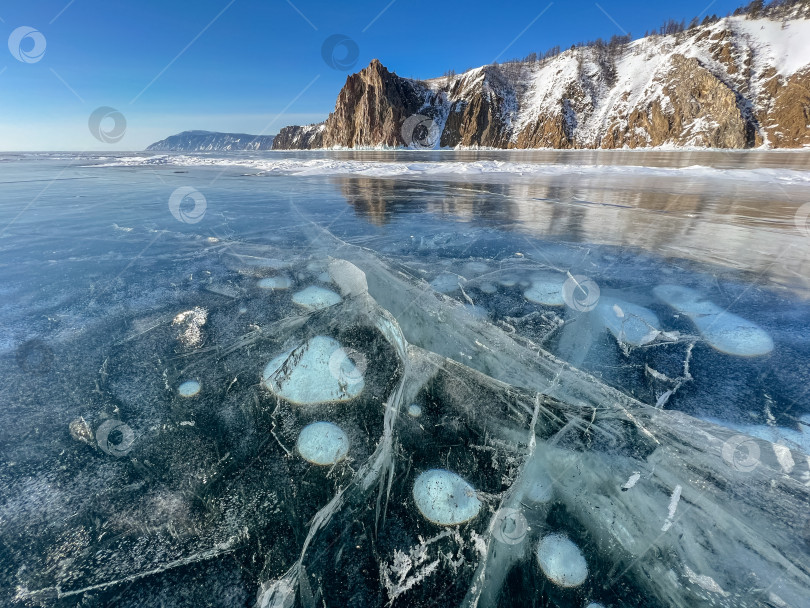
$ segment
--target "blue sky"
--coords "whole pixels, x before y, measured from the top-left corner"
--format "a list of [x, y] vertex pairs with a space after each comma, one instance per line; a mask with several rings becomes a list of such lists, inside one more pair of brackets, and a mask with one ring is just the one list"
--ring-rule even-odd
[[[517, 2], [382, 0], [325, 3], [312, 0], [199, 0], [183, 2], [168, 0], [30, 0], [0, 5], [0, 30], [13, 48], [0, 46], [0, 150], [139, 150], [155, 140], [189, 128], [275, 134], [282, 126], [320, 121], [330, 112], [348, 73], [359, 70], [375, 57], [400, 75], [427, 78], [442, 75], [448, 68], [456, 71], [543, 50], [555, 45], [565, 48], [578, 41], [630, 32], [635, 38], [669, 18], [688, 20], [699, 13], [725, 15], [741, 3], [727, 0], [686, 0], [676, 3], [606, 0]], [[87, 119], [98, 106], [115, 107], [126, 119], [126, 130], [121, 140], [105, 144], [92, 136]], [[357, 44], [357, 60], [349, 70], [330, 67], [321, 55], [325, 39], [341, 33]], [[36, 55], [37, 34], [25, 36], [16, 46], [13, 41], [29, 31], [17, 29], [24, 26], [37, 30], [46, 50]], [[110, 130], [114, 121], [108, 117], [102, 127]], [[336, 58], [347, 49], [339, 45]]]

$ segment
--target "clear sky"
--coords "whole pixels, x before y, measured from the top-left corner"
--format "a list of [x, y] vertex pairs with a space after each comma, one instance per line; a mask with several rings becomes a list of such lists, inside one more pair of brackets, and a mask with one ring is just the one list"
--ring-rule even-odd
[[[365, 0], [334, 2], [307, 0], [30, 0], [0, 4], [0, 30], [10, 43], [0, 50], [0, 150], [138, 150], [168, 135], [189, 129], [275, 134], [284, 125], [318, 122], [327, 116], [347, 75], [360, 69], [375, 57], [400, 75], [426, 78], [541, 51], [558, 44], [565, 49], [575, 42], [629, 32], [635, 38], [669, 18], [688, 20], [694, 16], [716, 13], [721, 17], [742, 3], [734, 0], [682, 0], [678, 2], [588, 0], [488, 1]], [[100, 129], [117, 141], [102, 142], [88, 128], [89, 116], [100, 106], [115, 108], [126, 120], [126, 129], [119, 139], [114, 116], [103, 118]], [[336, 33], [346, 36], [329, 51], [323, 45]]]

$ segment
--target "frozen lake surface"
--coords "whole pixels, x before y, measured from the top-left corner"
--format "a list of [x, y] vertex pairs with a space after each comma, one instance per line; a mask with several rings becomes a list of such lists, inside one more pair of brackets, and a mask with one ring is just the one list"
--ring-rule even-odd
[[231, 154], [6, 154], [0, 157], [0, 403], [0, 604], [52, 606], [498, 606], [810, 606], [810, 156], [805, 152], [334, 152]]

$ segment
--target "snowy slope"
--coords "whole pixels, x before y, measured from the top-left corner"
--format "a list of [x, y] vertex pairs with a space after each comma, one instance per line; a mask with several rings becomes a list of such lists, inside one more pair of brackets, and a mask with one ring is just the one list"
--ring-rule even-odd
[[[495, 64], [475, 68], [461, 74], [422, 81], [402, 78], [375, 61], [348, 80], [332, 113], [317, 135], [309, 136], [314, 127], [287, 127], [277, 139], [274, 149], [378, 147], [410, 144], [399, 133], [405, 119], [417, 113], [432, 120], [440, 136], [432, 147], [555, 148], [636, 148], [640, 147], [781, 148], [810, 147], [810, 8], [757, 19], [742, 15], [729, 17], [673, 34], [651, 36], [625, 44], [578, 46], [542, 61]], [[409, 101], [396, 104], [408, 90]], [[381, 120], [394, 115], [398, 120]]]

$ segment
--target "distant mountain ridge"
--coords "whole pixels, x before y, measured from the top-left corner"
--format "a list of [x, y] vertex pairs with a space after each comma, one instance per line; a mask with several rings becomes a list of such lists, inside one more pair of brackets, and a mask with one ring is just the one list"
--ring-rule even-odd
[[576, 47], [539, 60], [487, 65], [459, 74], [423, 81], [400, 77], [375, 60], [359, 72], [348, 77], [331, 114], [322, 124], [284, 127], [274, 140], [273, 149], [386, 147], [585, 148], [703, 147], [737, 149], [757, 147], [782, 148], [810, 148], [810, 2], [795, 2], [778, 14], [765, 12], [727, 17], [664, 35], [653, 35], [630, 42]]
[[215, 151], [266, 150], [272, 149], [275, 136], [271, 135], [255, 135], [232, 133], [225, 133], [196, 130], [182, 132], [147, 146], [146, 151], [173, 151], [192, 152]]

